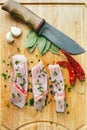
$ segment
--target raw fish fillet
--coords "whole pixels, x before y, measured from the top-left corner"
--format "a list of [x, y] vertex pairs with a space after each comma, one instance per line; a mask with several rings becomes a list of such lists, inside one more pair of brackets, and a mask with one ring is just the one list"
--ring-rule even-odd
[[61, 69], [59, 65], [51, 65], [47, 66], [49, 67], [51, 79], [52, 86], [53, 96], [54, 94], [54, 99], [56, 102], [56, 111], [59, 112], [64, 112], [65, 108], [65, 96], [64, 83], [64, 79], [62, 75]]
[[46, 95], [48, 94], [47, 87], [48, 80], [47, 77], [48, 77], [43, 64], [41, 60], [39, 63], [32, 68], [32, 83], [34, 98], [34, 106], [36, 110], [42, 110], [44, 108], [46, 99]]
[[24, 107], [25, 103], [26, 95], [27, 97], [28, 82], [28, 71], [27, 64], [27, 60], [24, 55], [15, 55], [12, 57], [13, 71], [14, 69], [13, 77], [12, 90], [11, 88], [10, 100], [13, 104], [21, 108]]

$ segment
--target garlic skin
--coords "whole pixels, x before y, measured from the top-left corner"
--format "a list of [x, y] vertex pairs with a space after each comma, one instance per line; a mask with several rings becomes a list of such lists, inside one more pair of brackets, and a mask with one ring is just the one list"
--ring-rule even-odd
[[7, 42], [11, 43], [15, 40], [14, 39], [10, 31], [6, 34], [6, 38]]
[[11, 28], [11, 32], [13, 36], [17, 37], [21, 35], [22, 33], [21, 29], [19, 27], [13, 26]]

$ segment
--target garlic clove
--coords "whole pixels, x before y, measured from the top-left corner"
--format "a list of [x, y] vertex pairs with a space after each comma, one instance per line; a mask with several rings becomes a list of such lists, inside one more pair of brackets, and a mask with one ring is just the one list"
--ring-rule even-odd
[[13, 36], [17, 37], [21, 35], [22, 33], [21, 29], [19, 27], [13, 26], [11, 28], [11, 32]]
[[11, 43], [15, 40], [14, 39], [10, 31], [6, 34], [6, 38], [7, 42]]

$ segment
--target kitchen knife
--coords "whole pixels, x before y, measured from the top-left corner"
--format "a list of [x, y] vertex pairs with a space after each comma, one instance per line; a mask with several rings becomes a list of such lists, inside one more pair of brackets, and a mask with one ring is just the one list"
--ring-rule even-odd
[[27, 8], [25, 7], [21, 4], [12, 0], [8, 0], [7, 3], [6, 1], [2, 7], [3, 10], [7, 11], [12, 15], [19, 18], [34, 29], [37, 34], [42, 35], [48, 39], [57, 46], [62, 49], [63, 49], [72, 54], [77, 54], [84, 53], [85, 51], [82, 47], [78, 46], [80, 45], [78, 44], [73, 40], [57, 29], [55, 28], [51, 25], [44, 21], [46, 20], [42, 19], [35, 14]]

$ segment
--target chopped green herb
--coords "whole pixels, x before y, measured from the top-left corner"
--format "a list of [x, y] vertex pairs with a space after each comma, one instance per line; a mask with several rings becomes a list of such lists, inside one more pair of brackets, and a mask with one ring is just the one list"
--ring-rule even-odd
[[20, 93], [17, 93], [18, 97], [21, 97]]
[[28, 92], [32, 92], [32, 88], [31, 87], [28, 91]]
[[21, 73], [18, 73], [17, 72], [16, 77], [22, 78], [22, 77]]
[[67, 87], [66, 83], [65, 85], [65, 89]]
[[44, 66], [41, 70], [40, 68], [40, 73], [43, 72], [44, 68]]
[[6, 104], [6, 107], [9, 108], [9, 104]]
[[10, 63], [10, 66], [12, 66], [12, 60]]
[[15, 94], [13, 93], [12, 92], [12, 97], [15, 98]]
[[17, 47], [17, 51], [20, 52], [20, 48]]
[[44, 93], [44, 89], [40, 89], [40, 92], [43, 93]]
[[39, 82], [39, 79], [37, 79], [37, 82]]
[[22, 88], [26, 83], [24, 80], [22, 84], [21, 82], [20, 85]]
[[68, 92], [71, 92], [71, 88], [68, 88]]
[[68, 103], [66, 103], [66, 109], [68, 107]]
[[6, 63], [6, 61], [4, 60], [2, 60], [2, 63]]
[[33, 106], [34, 104], [34, 99], [32, 97], [29, 101], [30, 106]]
[[10, 77], [10, 75], [8, 75], [8, 80]]
[[38, 57], [38, 55], [34, 55], [37, 57]]
[[41, 73], [44, 78], [46, 73], [47, 74], [45, 70], [44, 71], [44, 66], [41, 70], [40, 68], [40, 73]]
[[25, 105], [26, 107], [28, 104], [28, 102], [26, 102]]
[[40, 85], [41, 86], [37, 89], [39, 89], [41, 93], [44, 93], [44, 88]]
[[32, 77], [32, 74], [30, 74], [30, 77]]
[[7, 74], [3, 73], [1, 74], [5, 80], [6, 78], [7, 80]]
[[15, 61], [16, 66], [19, 62], [20, 61]]
[[57, 72], [55, 70], [53, 73], [53, 76], [56, 76], [57, 74]]
[[56, 82], [56, 79], [50, 82], [54, 83]]

